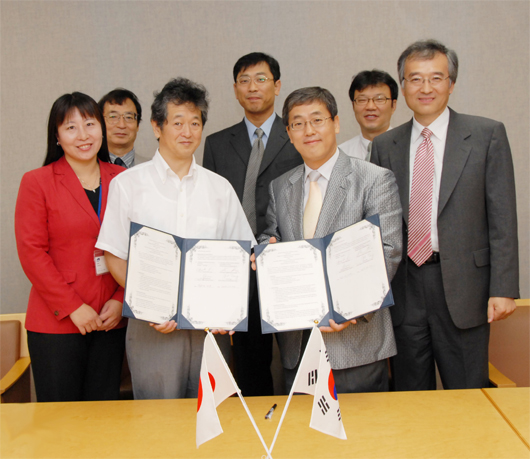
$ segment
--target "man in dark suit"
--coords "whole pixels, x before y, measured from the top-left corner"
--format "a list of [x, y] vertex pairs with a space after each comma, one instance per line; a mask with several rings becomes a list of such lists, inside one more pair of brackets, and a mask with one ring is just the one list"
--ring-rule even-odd
[[[401, 209], [396, 182], [391, 172], [362, 160], [348, 156], [337, 147], [336, 136], [340, 128], [336, 102], [328, 90], [318, 87], [309, 87], [294, 91], [286, 99], [283, 110], [283, 120], [291, 140], [304, 159], [304, 164], [274, 180], [270, 187], [270, 200], [267, 216], [268, 227], [260, 239], [264, 242], [291, 241], [322, 237], [356, 223], [372, 215], [379, 214], [384, 253], [389, 279], [394, 276], [401, 257]], [[367, 316], [338, 325], [331, 319], [329, 327], [320, 327], [325, 342], [338, 392], [388, 391], [388, 357], [395, 355], [396, 350], [389, 308], [385, 308]], [[278, 340], [288, 388], [292, 385], [310, 330], [278, 333]]]
[[[291, 143], [280, 118], [274, 112], [275, 97], [279, 95], [281, 85], [279, 63], [272, 57], [263, 53], [251, 53], [240, 58], [236, 63], [233, 70], [235, 96], [244, 109], [245, 117], [240, 123], [206, 137], [203, 166], [225, 177], [233, 186], [242, 204], [250, 224], [256, 236], [262, 233], [265, 228], [265, 219], [268, 203], [268, 187], [270, 182], [287, 171], [302, 163], [302, 159]], [[244, 395], [273, 395], [273, 385], [270, 367], [272, 359], [272, 335], [261, 335], [258, 295], [254, 271], [251, 275], [249, 316], [249, 329], [247, 333], [236, 333], [233, 338], [237, 381]]]
[[514, 298], [519, 297], [518, 249], [514, 175], [510, 148], [503, 124], [484, 118], [459, 114], [446, 107], [457, 78], [458, 60], [455, 52], [433, 40], [415, 42], [404, 51], [398, 61], [398, 71], [403, 94], [414, 115], [411, 121], [376, 138], [372, 150], [372, 162], [392, 170], [396, 176], [403, 210], [404, 256], [392, 284], [395, 301], [392, 313], [398, 351], [392, 362], [392, 376], [396, 390], [418, 390], [435, 389], [435, 361], [438, 367], [444, 388], [452, 389], [485, 387], [488, 383], [488, 357], [489, 325], [492, 321], [507, 318], [515, 309]]

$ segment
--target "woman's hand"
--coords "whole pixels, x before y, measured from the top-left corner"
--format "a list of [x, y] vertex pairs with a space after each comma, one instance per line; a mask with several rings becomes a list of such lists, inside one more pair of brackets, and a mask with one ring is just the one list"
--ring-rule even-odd
[[166, 334], [173, 332], [176, 328], [177, 327], [177, 323], [173, 320], [169, 321], [167, 321], [161, 324], [157, 324], [151, 323], [149, 325], [159, 332]]
[[84, 304], [69, 315], [72, 321], [77, 327], [82, 335], [98, 330], [102, 325], [103, 323], [100, 317], [93, 308], [86, 304]]
[[102, 321], [102, 326], [97, 329], [103, 331], [108, 331], [112, 329], [118, 325], [122, 317], [122, 303], [113, 299], [109, 299], [105, 304], [101, 310], [99, 316]]

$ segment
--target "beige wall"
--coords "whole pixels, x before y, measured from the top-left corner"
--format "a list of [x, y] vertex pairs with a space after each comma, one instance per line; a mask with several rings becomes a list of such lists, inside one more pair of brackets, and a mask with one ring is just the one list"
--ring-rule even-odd
[[[273, 54], [281, 64], [283, 86], [277, 105], [278, 112], [289, 92], [302, 86], [320, 85], [330, 89], [338, 101], [342, 129], [338, 141], [343, 141], [358, 133], [347, 94], [352, 75], [361, 70], [377, 67], [388, 71], [396, 78], [396, 60], [402, 50], [416, 39], [433, 37], [456, 49], [460, 59], [460, 75], [449, 104], [457, 111], [494, 118], [506, 124], [514, 157], [517, 187], [521, 265], [521, 295], [529, 297], [529, 4], [525, 1], [390, 1], [310, 1], [167, 1], [43, 1], [27, 2], [1, 0], [1, 313], [25, 311], [29, 284], [19, 265], [13, 232], [13, 215], [17, 191], [22, 174], [42, 164], [45, 150], [47, 117], [53, 101], [64, 93], [79, 90], [97, 98], [117, 86], [127, 87], [138, 95], [148, 119], [153, 91], [162, 87], [169, 78], [180, 75], [203, 83], [210, 90], [211, 110], [204, 136], [235, 123], [242, 119], [242, 111], [233, 95], [231, 69], [241, 55], [258, 50]], [[137, 148], [141, 155], [152, 156], [157, 146], [148, 121], [141, 125]], [[400, 97], [392, 125], [399, 125], [410, 118], [411, 114]], [[202, 145], [196, 159], [202, 160]]]

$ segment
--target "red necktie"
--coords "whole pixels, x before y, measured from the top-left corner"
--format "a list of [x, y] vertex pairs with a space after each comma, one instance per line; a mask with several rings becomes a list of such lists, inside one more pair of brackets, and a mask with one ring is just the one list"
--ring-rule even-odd
[[421, 134], [424, 138], [416, 153], [414, 164], [410, 203], [408, 234], [408, 255], [414, 262], [417, 266], [421, 266], [432, 254], [431, 232], [432, 202], [434, 174], [434, 148], [429, 136], [433, 134], [428, 128], [424, 128]]

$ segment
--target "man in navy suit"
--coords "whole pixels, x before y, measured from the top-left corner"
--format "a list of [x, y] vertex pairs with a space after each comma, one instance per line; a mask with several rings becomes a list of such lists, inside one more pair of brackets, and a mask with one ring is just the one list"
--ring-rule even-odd
[[447, 107], [458, 74], [458, 60], [455, 52], [433, 39], [414, 43], [403, 52], [398, 61], [398, 73], [406, 103], [414, 113], [413, 120], [375, 138], [372, 149], [372, 162], [393, 171], [397, 180], [403, 212], [403, 258], [392, 284], [395, 306], [391, 308], [398, 353], [392, 360], [392, 375], [395, 390], [419, 390], [436, 389], [435, 361], [438, 367], [443, 385], [447, 389], [480, 388], [488, 385], [488, 359], [489, 325], [492, 321], [504, 319], [514, 312], [519, 290], [517, 223], [513, 164], [505, 128], [502, 123], [485, 118], [459, 114]]
[[[255, 236], [260, 235], [266, 228], [265, 217], [269, 201], [268, 188], [271, 181], [303, 162], [301, 157], [289, 140], [285, 127], [274, 111], [275, 98], [279, 95], [281, 86], [279, 63], [272, 57], [259, 51], [242, 56], [236, 63], [233, 70], [235, 96], [244, 110], [245, 116], [241, 122], [207, 137], [205, 143], [203, 166], [225, 177], [233, 186], [242, 204]], [[244, 395], [273, 395], [272, 375], [270, 369], [272, 358], [272, 335], [261, 335], [258, 295], [254, 271], [251, 275], [249, 318], [249, 331], [245, 333], [236, 333], [233, 338], [237, 381]]]

